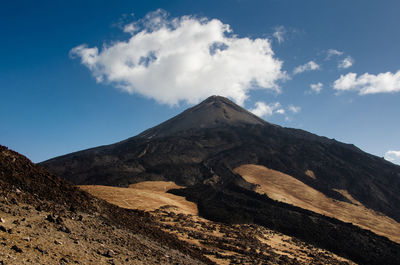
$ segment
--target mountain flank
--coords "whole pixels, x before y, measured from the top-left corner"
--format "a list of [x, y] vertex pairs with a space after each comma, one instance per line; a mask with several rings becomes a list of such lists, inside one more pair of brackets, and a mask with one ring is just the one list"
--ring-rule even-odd
[[305, 242], [259, 225], [251, 224], [238, 224], [234, 225], [211, 221], [198, 216], [197, 206], [181, 197], [166, 192], [168, 188], [184, 188], [170, 182], [156, 181], [146, 181], [125, 188], [95, 185], [79, 187], [94, 195], [104, 199], [121, 207], [133, 209], [143, 209], [148, 211], [162, 230], [177, 236], [181, 240], [187, 243], [191, 248], [198, 249], [210, 259], [218, 264], [342, 264], [355, 264], [351, 261], [330, 252], [313, 246]]
[[293, 177], [274, 170], [268, 169], [262, 166], [254, 165], [243, 165], [233, 170], [242, 176], [247, 181], [257, 185], [255, 191], [261, 194], [265, 194], [272, 199], [293, 205], [318, 213], [338, 219], [345, 222], [352, 223], [365, 229], [371, 230], [373, 232], [386, 237], [400, 244], [400, 224], [392, 219], [367, 208], [353, 198], [344, 190], [338, 190], [351, 201], [351, 203], [337, 200], [327, 197], [323, 194], [299, 181]]
[[341, 256], [362, 264], [398, 264], [400, 260], [399, 245], [385, 238], [351, 224], [328, 217], [297, 206], [271, 199], [268, 194], [256, 194], [257, 185], [248, 181], [233, 169], [249, 164], [258, 165], [290, 176], [329, 199], [351, 204], [356, 201], [366, 208], [379, 214], [384, 215], [398, 223], [400, 219], [400, 167], [375, 156], [366, 153], [353, 145], [322, 137], [301, 130], [281, 127], [262, 120], [225, 98], [213, 96], [194, 107], [167, 121], [136, 136], [114, 144], [81, 151], [48, 160], [41, 163], [48, 170], [79, 185], [105, 185], [123, 187], [144, 181], [170, 181], [187, 188], [171, 190], [174, 194], [184, 196], [189, 200], [197, 204], [200, 215], [210, 220], [231, 223], [247, 223], [258, 224], [298, 238], [319, 247], [330, 250]]
[[[0, 145], [0, 264], [188, 264], [342, 264], [354, 264], [353, 262], [298, 240], [257, 225], [230, 225], [213, 222], [187, 212], [186, 208], [189, 204], [181, 204], [185, 199], [165, 192], [170, 188], [183, 188], [170, 182], [142, 182], [127, 188], [92, 186], [80, 187], [91, 192], [95, 189], [100, 190], [100, 195], [125, 208], [118, 208], [77, 189], [69, 183], [50, 174], [40, 167], [31, 163], [28, 159]], [[155, 192], [160, 196], [149, 205], [149, 200]], [[135, 209], [141, 207], [154, 209], [146, 213]], [[131, 192], [136, 193], [136, 198], [132, 198]], [[188, 209], [197, 207], [192, 203]]]
[[138, 209], [148, 211], [154, 211], [160, 208], [167, 207], [172, 205], [175, 207], [179, 208], [179, 213], [197, 215], [198, 213], [197, 205], [195, 203], [185, 200], [185, 198], [166, 192], [171, 189], [185, 188], [183, 186], [179, 186], [172, 182], [158, 181], [145, 181], [139, 183], [133, 184], [126, 188], [108, 186], [96, 185], [85, 185], [79, 186], [79, 188], [95, 196], [103, 199], [122, 208], [133, 209]]
[[150, 215], [142, 211], [123, 209], [96, 198], [87, 193], [82, 191], [70, 183], [51, 174], [25, 157], [0, 145], [0, 264], [154, 264], [158, 263], [167, 264], [214, 264], [199, 251], [188, 248], [185, 243], [174, 236], [161, 230]]

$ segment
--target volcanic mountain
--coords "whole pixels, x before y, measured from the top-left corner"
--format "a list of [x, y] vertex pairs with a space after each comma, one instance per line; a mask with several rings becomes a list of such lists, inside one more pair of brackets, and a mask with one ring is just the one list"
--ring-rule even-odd
[[400, 264], [400, 246], [387, 238], [400, 243], [400, 167], [363, 151], [353, 145], [322, 137], [297, 129], [286, 128], [266, 122], [225, 98], [213, 96], [173, 118], [136, 136], [114, 144], [85, 150], [54, 158], [40, 164], [48, 170], [79, 185], [104, 185], [125, 187], [144, 181], [170, 181], [188, 188], [169, 191], [175, 194], [183, 196], [197, 204], [200, 215], [211, 220], [229, 223], [255, 223], [298, 238], [363, 264]]

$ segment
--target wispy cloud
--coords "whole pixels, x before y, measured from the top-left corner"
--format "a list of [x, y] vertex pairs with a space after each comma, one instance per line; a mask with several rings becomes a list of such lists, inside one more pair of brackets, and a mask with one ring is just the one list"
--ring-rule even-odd
[[123, 27], [123, 31], [127, 33], [133, 34], [139, 30], [139, 28], [133, 23], [129, 23], [131, 24], [128, 24]]
[[276, 113], [284, 115], [286, 113], [285, 109], [281, 108], [277, 110], [276, 109]]
[[400, 70], [394, 74], [390, 72], [382, 73], [375, 75], [367, 73], [357, 77], [357, 73], [349, 73], [345, 75], [341, 75], [340, 78], [334, 81], [333, 88], [339, 92], [346, 91], [357, 91], [361, 95], [373, 94], [380, 93], [391, 93], [400, 92]]
[[326, 60], [332, 59], [330, 58], [334, 56], [339, 56], [343, 55], [343, 52], [335, 49], [328, 49], [326, 53], [327, 53]]
[[384, 156], [385, 159], [393, 163], [400, 165], [400, 151], [399, 151], [390, 150], [386, 152]]
[[315, 84], [310, 84], [310, 90], [307, 91], [308, 94], [318, 94], [322, 91], [323, 87], [323, 84], [320, 82]]
[[287, 78], [287, 74], [282, 70], [282, 61], [275, 57], [270, 42], [267, 38], [251, 39], [234, 35], [229, 25], [223, 23], [219, 20], [184, 16], [171, 19], [165, 11], [159, 10], [148, 14], [145, 18], [126, 25], [122, 29], [132, 36], [126, 41], [115, 40], [109, 45], [105, 45], [102, 49], [81, 45], [72, 49], [70, 53], [73, 57], [79, 57], [83, 65], [89, 68], [98, 82], [111, 84], [126, 92], [139, 94], [165, 104], [174, 105], [182, 101], [190, 103], [195, 103], [213, 94], [229, 97], [241, 105], [247, 97], [250, 90], [260, 88], [279, 93], [281, 91], [278, 82]]
[[293, 73], [295, 74], [299, 74], [306, 71], [312, 71], [320, 69], [320, 65], [319, 65], [313, 61], [309, 61], [309, 62], [303, 65], [298, 66], [294, 69]]
[[287, 31], [284, 26], [278, 26], [274, 28], [275, 32], [273, 33], [273, 37], [279, 42], [277, 43], [281, 43], [284, 42], [286, 37]]
[[288, 109], [290, 109], [288, 110], [295, 114], [301, 111], [301, 107], [292, 105], [289, 105]]
[[340, 61], [338, 65], [338, 68], [341, 69], [346, 69], [350, 67], [354, 64], [354, 60], [351, 56], [347, 56], [347, 57]]

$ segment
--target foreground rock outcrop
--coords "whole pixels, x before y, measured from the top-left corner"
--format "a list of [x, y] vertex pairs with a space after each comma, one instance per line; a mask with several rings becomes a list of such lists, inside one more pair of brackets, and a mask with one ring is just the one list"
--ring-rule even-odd
[[154, 264], [214, 264], [199, 251], [191, 249], [183, 242], [176, 237], [162, 231], [150, 215], [142, 211], [123, 209], [96, 198], [82, 191], [63, 179], [59, 179], [42, 168], [32, 163], [25, 157], [0, 145], [0, 264]]

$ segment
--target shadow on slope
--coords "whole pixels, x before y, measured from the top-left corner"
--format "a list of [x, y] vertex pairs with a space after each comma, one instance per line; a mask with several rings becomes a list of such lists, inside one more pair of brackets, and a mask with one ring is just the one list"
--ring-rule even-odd
[[360, 264], [374, 264], [378, 265], [385, 264], [400, 264], [400, 245], [397, 244], [385, 238], [351, 224], [347, 223], [306, 210], [270, 199], [267, 196], [258, 194], [230, 183], [229, 185], [220, 190], [208, 185], [198, 185], [184, 189], [174, 190], [169, 191], [174, 194], [184, 196], [189, 200], [197, 203], [200, 215], [208, 219], [215, 221], [229, 223], [252, 223], [261, 225], [288, 235], [293, 236], [319, 247], [329, 250], [343, 257], [348, 258]]
[[[400, 224], [392, 219], [386, 216], [367, 208], [355, 199], [345, 190], [339, 191], [346, 196], [352, 203], [332, 199], [291, 176], [278, 171], [269, 169], [263, 166], [255, 165], [243, 165], [233, 171], [239, 174], [247, 181], [257, 185], [255, 191], [261, 194], [265, 194], [272, 199], [286, 203], [346, 222], [352, 223], [362, 228], [370, 230], [377, 234], [387, 237], [395, 242], [400, 243]], [[317, 177], [310, 173], [308, 174]]]

